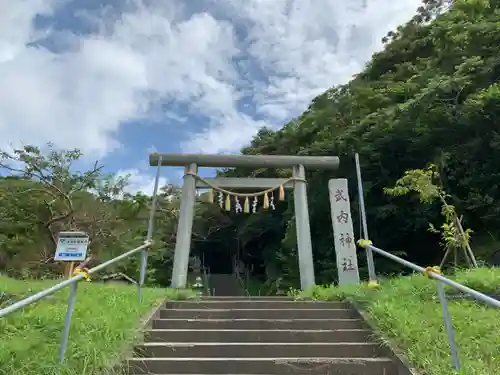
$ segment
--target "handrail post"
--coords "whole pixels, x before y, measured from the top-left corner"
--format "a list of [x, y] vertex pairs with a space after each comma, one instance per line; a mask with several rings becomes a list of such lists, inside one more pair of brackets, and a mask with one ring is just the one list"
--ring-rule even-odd
[[[152, 239], [154, 228], [154, 219], [156, 210], [158, 190], [159, 186], [160, 173], [161, 163], [161, 156], [159, 156], [159, 161], [156, 172], [153, 194], [151, 206], [146, 241], [151, 241]], [[140, 267], [140, 271], [138, 287], [138, 294], [140, 303], [142, 303], [142, 289], [145, 279], [146, 272], [147, 268], [147, 264], [148, 254], [149, 247], [145, 247], [141, 253]]]
[[[360, 217], [362, 222], [363, 234], [365, 240], [369, 240], [367, 224], [366, 213], [365, 209], [364, 196], [360, 165], [359, 154], [355, 152], [355, 159], [357, 178], [358, 191], [359, 199]], [[372, 250], [368, 247], [365, 248], [366, 253], [368, 270], [369, 274], [369, 282], [376, 282], [377, 280], [374, 262], [373, 254]]]
[[447, 333], [451, 351], [452, 361], [453, 366], [457, 372], [460, 372], [460, 364], [458, 350], [455, 338], [453, 326], [449, 312], [447, 299], [445, 291], [443, 285], [440, 281], [436, 280], [440, 302], [442, 307], [444, 322]]
[[66, 314], [65, 317], [64, 326], [60, 343], [59, 352], [58, 354], [59, 358], [59, 363], [63, 363], [68, 343], [69, 336], [71, 324], [72, 316], [76, 302], [77, 289], [78, 285], [78, 281], [76, 281], [71, 284], [69, 294]]

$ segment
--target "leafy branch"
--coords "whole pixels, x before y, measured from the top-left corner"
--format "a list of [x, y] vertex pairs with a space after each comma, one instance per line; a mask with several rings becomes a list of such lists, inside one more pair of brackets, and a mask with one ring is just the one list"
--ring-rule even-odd
[[443, 188], [440, 179], [440, 175], [435, 165], [431, 164], [423, 169], [417, 169], [406, 171], [402, 177], [396, 181], [395, 187], [389, 188], [384, 188], [384, 192], [388, 195], [393, 196], [404, 196], [413, 192], [418, 194], [421, 203], [426, 204], [432, 204], [436, 201], [440, 201], [441, 205], [441, 214], [445, 221], [438, 230], [432, 223], [429, 223], [429, 232], [440, 234], [443, 246], [446, 251], [440, 265], [442, 267], [452, 250], [456, 255], [457, 250], [462, 250], [468, 263], [476, 267], [478, 266], [470, 245], [470, 238], [472, 230], [468, 228], [464, 230], [456, 211], [455, 207], [446, 201], [451, 197]]
[[[9, 152], [0, 150], [0, 167], [22, 178], [38, 182], [40, 187], [27, 189], [20, 193], [27, 194], [36, 191], [46, 196], [43, 200], [50, 217], [43, 223], [55, 245], [56, 241], [53, 225], [69, 220], [69, 226], [73, 225], [73, 216], [75, 211], [73, 197], [75, 193], [88, 190], [96, 186], [96, 182], [101, 176], [101, 166], [96, 162], [91, 170], [82, 173], [72, 172], [72, 165], [84, 154], [78, 149], [60, 151], [54, 149], [53, 145], [49, 143], [47, 152], [43, 153], [38, 147], [27, 145]], [[63, 203], [63, 208], [57, 203]]]

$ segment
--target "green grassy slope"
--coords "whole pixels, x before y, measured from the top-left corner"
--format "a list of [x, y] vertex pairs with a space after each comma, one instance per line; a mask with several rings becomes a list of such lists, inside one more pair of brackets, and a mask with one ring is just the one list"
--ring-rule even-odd
[[[73, 317], [67, 354], [67, 363], [63, 368], [59, 367], [57, 361], [58, 348], [65, 316], [68, 290], [64, 290], [21, 311], [15, 312], [0, 321], [0, 375], [90, 375], [105, 374], [110, 367], [119, 362], [138, 336], [140, 319], [146, 315], [167, 296], [173, 299], [180, 297], [174, 292], [163, 289], [145, 289], [143, 305], [139, 306], [136, 286], [128, 286], [81, 282], [78, 288], [77, 302]], [[0, 277], [0, 291], [11, 293], [18, 299], [28, 296], [55, 283], [54, 281], [28, 281], [16, 280]], [[1, 306], [4, 307], [13, 301], [9, 301]]]

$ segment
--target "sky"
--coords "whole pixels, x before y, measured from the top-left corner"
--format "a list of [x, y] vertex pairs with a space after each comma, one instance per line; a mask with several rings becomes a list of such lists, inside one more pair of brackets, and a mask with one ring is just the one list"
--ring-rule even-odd
[[[62, 149], [79, 148], [84, 152], [83, 166], [99, 159], [108, 172], [131, 176], [129, 190], [152, 194], [155, 169], [148, 165], [148, 155], [151, 151], [189, 153], [237, 153], [263, 125], [276, 130], [304, 111], [314, 97], [335, 85], [345, 83], [365, 66], [372, 54], [382, 48], [381, 37], [413, 16], [421, 0], [76, 0], [0, 0], [0, 149], [26, 143], [41, 146], [49, 142]], [[179, 183], [182, 173], [180, 169], [164, 167], [161, 183]]]

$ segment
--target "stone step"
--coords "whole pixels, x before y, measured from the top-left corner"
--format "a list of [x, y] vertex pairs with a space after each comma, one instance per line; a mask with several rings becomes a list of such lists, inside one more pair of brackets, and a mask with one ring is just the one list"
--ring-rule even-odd
[[292, 297], [286, 296], [205, 296], [198, 300], [205, 301], [243, 301], [276, 301], [283, 300], [288, 301], [292, 301], [296, 300]]
[[308, 330], [280, 330], [276, 329], [272, 330], [239, 330], [235, 329], [217, 330], [189, 329], [185, 330], [179, 329], [153, 329], [145, 332], [145, 342], [218, 342], [222, 343], [233, 342], [281, 342], [285, 343], [296, 342], [368, 342], [372, 334], [370, 330], [366, 329]]
[[294, 319], [298, 318], [321, 319], [335, 319], [358, 318], [359, 314], [353, 309], [334, 309], [321, 308], [317, 309], [298, 310], [288, 309], [268, 309], [264, 310], [260, 309], [160, 309], [160, 319], [170, 318], [201, 319], [239, 319], [243, 318], [252, 319]]
[[266, 358], [287, 357], [300, 358], [319, 357], [354, 358], [373, 358], [380, 354], [381, 349], [379, 345], [372, 343], [269, 343], [193, 343], [189, 342], [177, 343], [151, 342], [135, 346], [135, 355], [139, 357], [158, 358], [178, 358], [176, 357], [207, 358], [227, 357], [236, 358]]
[[176, 319], [156, 319], [152, 321], [152, 329], [190, 329], [194, 330], [198, 329], [219, 330], [231, 329], [250, 330], [284, 330], [288, 329], [303, 330], [311, 330], [324, 329], [328, 330], [337, 329], [358, 329], [367, 328], [363, 320], [359, 318], [337, 319], [196, 319], [178, 318]]
[[275, 358], [222, 358], [133, 358], [128, 361], [130, 375], [147, 374], [177, 374], [234, 375], [276, 375], [280, 374], [295, 375], [388, 375], [398, 375], [397, 366], [388, 358], [359, 358], [355, 359], [337, 358], [321, 358], [315, 357], [298, 359], [289, 357]]
[[335, 302], [317, 302], [297, 301], [275, 300], [257, 300], [253, 301], [245, 300], [215, 301], [191, 301], [167, 302], [165, 308], [168, 309], [264, 309], [268, 310], [281, 309], [319, 309], [323, 308], [330, 309], [346, 309], [351, 307], [348, 303], [339, 301]]

